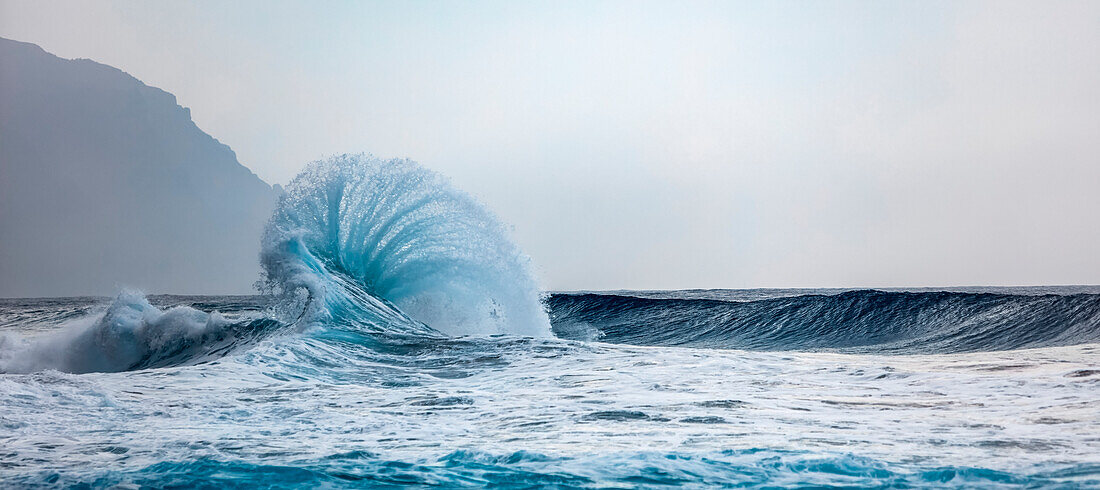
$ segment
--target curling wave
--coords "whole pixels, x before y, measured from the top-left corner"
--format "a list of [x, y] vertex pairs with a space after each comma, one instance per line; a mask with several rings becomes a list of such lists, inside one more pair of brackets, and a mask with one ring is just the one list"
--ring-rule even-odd
[[232, 319], [181, 305], [164, 311], [153, 306], [140, 293], [124, 290], [104, 312], [66, 323], [61, 331], [29, 339], [13, 335], [0, 337], [0, 372], [27, 372], [49, 369], [71, 372], [120, 371], [206, 362], [247, 346], [276, 332], [294, 332], [369, 350], [400, 344], [410, 338], [421, 341], [461, 335], [511, 335], [539, 337], [550, 336], [550, 325], [527, 259], [509, 239], [505, 228], [476, 200], [451, 186], [445, 179], [409, 160], [381, 160], [368, 155], [346, 155], [312, 163], [290, 183], [264, 233], [260, 255], [264, 276], [259, 285], [277, 298], [266, 314], [253, 318]]
[[478, 335], [507, 334], [546, 337], [550, 332], [548, 318], [539, 299], [539, 288], [530, 271], [528, 258], [511, 242], [505, 229], [488, 210], [437, 174], [409, 160], [381, 160], [368, 155], [345, 155], [312, 163], [290, 183], [266, 231], [261, 255], [266, 287], [282, 295], [304, 295], [303, 320], [330, 325], [366, 327], [375, 332], [423, 333], [426, 328], [449, 335]]
[[854, 352], [909, 353], [946, 353], [1019, 349], [1100, 342], [1100, 294], [1042, 295], [986, 294], [958, 292], [894, 292], [866, 290], [830, 295], [806, 295], [749, 301], [728, 301], [712, 299], [647, 298], [609, 294], [554, 294], [547, 299], [555, 334], [565, 338], [637, 345], [681, 346], [757, 350], [836, 350]]

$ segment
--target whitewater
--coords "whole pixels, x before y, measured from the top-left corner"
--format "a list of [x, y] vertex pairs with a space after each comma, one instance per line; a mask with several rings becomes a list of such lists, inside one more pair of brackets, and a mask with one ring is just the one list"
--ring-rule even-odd
[[260, 242], [260, 296], [148, 296], [125, 289], [113, 298], [0, 299], [0, 487], [497, 487], [618, 488], [674, 486], [801, 487], [1100, 487], [1100, 286], [871, 290], [736, 290], [541, 292], [529, 261], [494, 214], [439, 175], [410, 161], [348, 154], [311, 164], [289, 185]]

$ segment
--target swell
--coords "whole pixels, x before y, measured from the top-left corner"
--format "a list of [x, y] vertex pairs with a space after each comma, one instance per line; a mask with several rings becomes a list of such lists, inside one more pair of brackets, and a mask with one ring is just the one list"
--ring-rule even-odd
[[1090, 294], [1025, 296], [1021, 295], [950, 292], [891, 292], [868, 290], [829, 295], [807, 295], [740, 302], [705, 299], [648, 298], [601, 294], [552, 294], [546, 300], [555, 334], [563, 338], [649, 346], [680, 346], [756, 350], [828, 350], [869, 353], [949, 353], [1073, 345], [1100, 341], [1100, 295]]

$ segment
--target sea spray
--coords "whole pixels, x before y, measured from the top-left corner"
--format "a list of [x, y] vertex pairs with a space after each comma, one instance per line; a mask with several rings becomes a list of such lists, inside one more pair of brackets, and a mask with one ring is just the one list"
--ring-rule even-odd
[[278, 322], [265, 318], [228, 318], [216, 312], [208, 313], [185, 306], [177, 306], [163, 310], [154, 306], [139, 291], [123, 290], [103, 313], [84, 317], [67, 322], [52, 332], [29, 338], [14, 334], [0, 335], [0, 373], [25, 373], [50, 369], [74, 373], [111, 372], [197, 363], [216, 358], [256, 339], [278, 327]]
[[[306, 314], [330, 324], [334, 318], [357, 320], [375, 325], [390, 325], [405, 315], [448, 335], [510, 334], [528, 336], [547, 336], [551, 330], [528, 259], [509, 238], [506, 230], [492, 214], [469, 195], [453, 187], [445, 178], [409, 160], [383, 160], [367, 155], [344, 155], [312, 163], [289, 184], [265, 233], [261, 257], [267, 287], [285, 294], [303, 290], [309, 299]], [[383, 313], [388, 321], [378, 322], [369, 318]], [[373, 314], [364, 316], [364, 307]]]

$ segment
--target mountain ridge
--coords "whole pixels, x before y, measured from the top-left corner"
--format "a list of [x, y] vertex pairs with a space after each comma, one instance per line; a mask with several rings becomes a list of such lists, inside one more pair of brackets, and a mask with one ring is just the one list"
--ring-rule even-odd
[[112, 294], [127, 286], [155, 293], [248, 293], [259, 272], [258, 253], [260, 235], [279, 192], [238, 161], [233, 149], [200, 129], [172, 93], [146, 84], [124, 70], [87, 59], [63, 59], [31, 43], [0, 38], [0, 183], [0, 296], [42, 296]]

